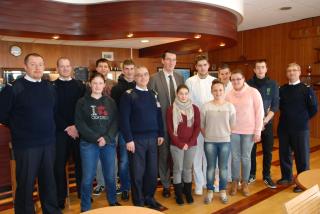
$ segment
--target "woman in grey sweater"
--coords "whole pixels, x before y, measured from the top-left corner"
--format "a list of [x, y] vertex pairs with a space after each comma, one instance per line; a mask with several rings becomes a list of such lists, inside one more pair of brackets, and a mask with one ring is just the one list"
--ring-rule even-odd
[[228, 159], [230, 151], [230, 142], [231, 128], [235, 123], [235, 118], [236, 112], [234, 106], [230, 103], [225, 100], [225, 91], [223, 83], [218, 80], [214, 80], [212, 83], [211, 90], [214, 100], [210, 101], [204, 105], [201, 111], [201, 131], [205, 139], [204, 148], [207, 161], [207, 194], [204, 201], [207, 204], [211, 202], [213, 198], [214, 186], [213, 184], [214, 180], [215, 170], [217, 161], [218, 159], [219, 177], [219, 181], [220, 199], [222, 203], [227, 203], [228, 199], [226, 194], [227, 178], [227, 171]]

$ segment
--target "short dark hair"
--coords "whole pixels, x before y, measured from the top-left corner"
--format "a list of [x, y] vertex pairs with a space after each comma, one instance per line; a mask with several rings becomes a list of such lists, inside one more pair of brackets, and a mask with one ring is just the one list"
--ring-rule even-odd
[[110, 68], [109, 62], [110, 61], [104, 58], [101, 58], [96, 61], [96, 66], [97, 68], [99, 64], [102, 63], [107, 63]]
[[244, 76], [244, 72], [239, 68], [237, 68], [231, 72], [231, 75], [236, 74], [241, 74], [243, 78], [244, 77], [246, 76]]
[[265, 63], [267, 67], [267, 63], [266, 60], [262, 59], [260, 60], [256, 60], [255, 63], [255, 67], [257, 63]]
[[91, 82], [94, 78], [99, 77], [101, 77], [105, 83], [105, 80], [106, 82], [104, 75], [100, 73], [95, 70], [93, 70], [90, 74], [89, 82]]
[[222, 64], [218, 67], [218, 71], [225, 69], [230, 69], [229, 65], [224, 63]]
[[[211, 88], [212, 89], [214, 85], [221, 84], [224, 86], [224, 85], [220, 80], [216, 79], [212, 81]], [[223, 88], [224, 88], [224, 87], [223, 86]]]
[[135, 65], [134, 61], [131, 59], [127, 59], [123, 61], [123, 67], [127, 65]]
[[177, 93], [182, 89], [187, 89], [189, 93], [189, 89], [187, 85], [183, 84], [182, 84], [178, 86], [176, 90], [176, 94]]
[[43, 59], [43, 58], [40, 54], [36, 53], [30, 53], [26, 55], [24, 59], [24, 64], [27, 65], [28, 61], [31, 56], [35, 57], [39, 57]]
[[69, 60], [70, 63], [70, 59], [66, 57], [59, 57], [57, 60], [56, 64], [58, 65], [56, 66], [59, 66], [60, 60]]
[[162, 59], [165, 59], [167, 53], [175, 54], [176, 56], [176, 52], [172, 50], [167, 50], [163, 52], [161, 56]]
[[196, 64], [200, 61], [205, 60], [208, 62], [208, 57], [204, 55], [200, 55], [196, 56], [195, 60], [195, 64]]

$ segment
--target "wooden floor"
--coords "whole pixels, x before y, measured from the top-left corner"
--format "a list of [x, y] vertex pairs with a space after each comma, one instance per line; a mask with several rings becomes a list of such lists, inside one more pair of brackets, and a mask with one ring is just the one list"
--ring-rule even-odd
[[[229, 204], [223, 205], [219, 200], [219, 194], [215, 194], [213, 202], [207, 206], [203, 202], [204, 196], [194, 196], [195, 201], [192, 205], [176, 206], [173, 195], [168, 199], [166, 199], [161, 196], [161, 189], [159, 188], [156, 193], [156, 199], [166, 207], [169, 208], [163, 213], [172, 214], [181, 213], [186, 214], [229, 213], [227, 214], [234, 213], [253, 214], [273, 213], [271, 214], [283, 213], [283, 204], [297, 195], [298, 194], [292, 192], [293, 186], [283, 187], [273, 190], [266, 187], [261, 179], [262, 165], [261, 145], [258, 145], [257, 168], [257, 181], [254, 183], [249, 185], [250, 189], [250, 197], [244, 197], [239, 193], [235, 196], [229, 196]], [[311, 168], [320, 168], [320, 139], [311, 139]], [[281, 177], [278, 154], [278, 144], [276, 140], [273, 153], [273, 159], [271, 171], [272, 176], [275, 181]], [[70, 198], [70, 206], [65, 209], [63, 213], [69, 214], [80, 213], [80, 201], [73, 193]], [[97, 197], [94, 197], [93, 208], [98, 208], [108, 206], [105, 197], [105, 193]], [[3, 214], [10, 214], [14, 213], [12, 208], [1, 212]], [[119, 198], [119, 202], [124, 205], [131, 205], [131, 202], [122, 202]], [[294, 174], [296, 172], [294, 166]]]

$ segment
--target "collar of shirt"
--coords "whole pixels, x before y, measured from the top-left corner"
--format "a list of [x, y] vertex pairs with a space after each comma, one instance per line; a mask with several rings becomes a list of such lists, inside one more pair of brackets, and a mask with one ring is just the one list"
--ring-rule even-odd
[[136, 86], [136, 89], [142, 91], [148, 91], [148, 89], [144, 89], [138, 86]]
[[293, 83], [289, 82], [289, 85], [296, 85], [300, 83], [302, 81], [298, 80], [294, 82]]
[[41, 78], [40, 80], [35, 79], [31, 77], [27, 74], [26, 74], [24, 78], [29, 81], [32, 82], [41, 82]]
[[165, 75], [166, 79], [169, 79], [169, 77], [171, 74], [174, 79], [174, 76], [173, 71], [169, 73], [165, 71], [163, 71]]
[[62, 77], [59, 77], [59, 80], [64, 81], [71, 81], [73, 79], [70, 77], [66, 78]]

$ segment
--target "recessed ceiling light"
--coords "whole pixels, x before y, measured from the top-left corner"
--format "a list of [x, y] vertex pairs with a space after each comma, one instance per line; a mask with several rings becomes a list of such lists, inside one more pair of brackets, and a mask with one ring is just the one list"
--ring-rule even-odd
[[56, 40], [60, 38], [60, 36], [59, 35], [55, 35], [51, 37], [53, 38], [52, 39]]
[[201, 53], [202, 52], [204, 51], [200, 48], [200, 49], [197, 51]]
[[127, 36], [129, 38], [131, 38], [135, 35], [132, 33], [128, 33]]
[[286, 7], [284, 7], [278, 8], [283, 11], [292, 9], [292, 7], [288, 7], [290, 6]]
[[223, 42], [222, 41], [219, 45], [220, 47], [224, 47], [226, 44]]
[[144, 39], [139, 42], [144, 43], [146, 43], [151, 42], [149, 40], [145, 39]]
[[201, 38], [201, 34], [196, 34], [195, 33], [194, 38], [197, 39]]

